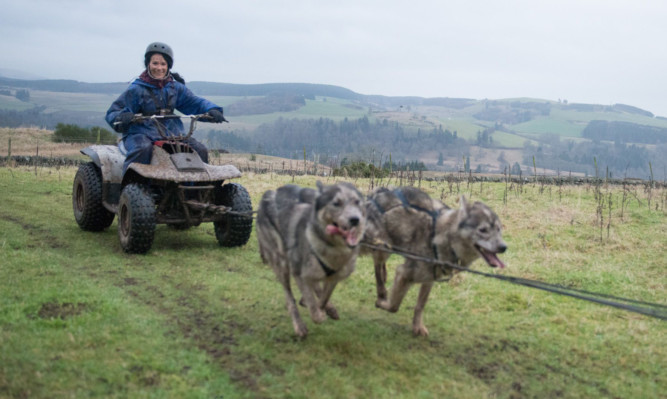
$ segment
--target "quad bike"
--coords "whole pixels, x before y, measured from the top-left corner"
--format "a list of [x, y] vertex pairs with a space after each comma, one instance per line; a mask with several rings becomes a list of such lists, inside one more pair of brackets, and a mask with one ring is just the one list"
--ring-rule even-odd
[[[247, 190], [238, 183], [225, 183], [226, 180], [241, 177], [241, 172], [233, 165], [215, 166], [204, 163], [198, 154], [184, 141], [192, 135], [198, 120], [206, 121], [210, 116], [203, 114], [183, 116], [172, 115], [134, 116], [133, 122], [150, 120], [155, 123], [163, 139], [154, 143], [151, 164], [132, 163], [123, 174], [125, 151], [121, 141], [118, 145], [92, 145], [80, 151], [93, 160], [80, 166], [74, 178], [72, 200], [75, 219], [82, 230], [89, 231], [102, 231], [111, 225], [116, 215], [118, 216], [118, 233], [122, 249], [128, 253], [147, 253], [152, 246], [156, 225], [163, 224], [179, 229], [185, 229], [206, 222], [213, 222], [215, 235], [219, 244], [225, 247], [241, 246], [247, 243], [252, 229], [252, 205]], [[170, 135], [165, 129], [161, 121], [170, 118], [190, 118], [190, 129], [186, 135]]]

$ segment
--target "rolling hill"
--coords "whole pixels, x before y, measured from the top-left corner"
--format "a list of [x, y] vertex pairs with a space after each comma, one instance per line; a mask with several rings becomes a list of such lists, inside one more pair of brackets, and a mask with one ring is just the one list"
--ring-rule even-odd
[[[594, 142], [583, 135], [591, 122], [599, 128], [604, 121], [610, 132], [625, 131], [624, 140], [613, 139], [605, 140], [605, 130], [597, 133], [595, 143], [609, 141], [609, 145], [639, 146], [645, 153], [639, 152], [645, 167], [635, 167], [631, 174], [647, 179], [649, 168], [662, 177], [666, 168], [658, 154], [667, 143], [667, 119], [655, 116], [650, 112], [630, 105], [620, 104], [611, 105], [581, 104], [530, 98], [490, 99], [399, 97], [360, 94], [348, 89], [331, 85], [295, 83], [242, 84], [204, 82], [187, 82], [192, 91], [223, 106], [232, 124], [200, 126], [199, 137], [207, 139], [218, 134], [234, 134], [248, 140], [240, 150], [254, 152], [266, 138], [255, 136], [259, 129], [266, 135], [279, 120], [329, 120], [343, 129], [345, 123], [361, 121], [382, 130], [385, 139], [378, 142], [364, 140], [363, 134], [352, 132], [354, 140], [346, 139], [351, 144], [342, 149], [304, 148], [298, 142], [292, 145], [294, 153], [302, 150], [363, 158], [373, 151], [392, 153], [400, 160], [420, 159], [431, 169], [451, 169], [465, 166], [467, 156], [471, 169], [480, 172], [499, 172], [516, 163], [527, 173], [536, 166], [547, 173], [570, 171], [593, 174], [593, 158], [614, 161], [613, 170], [617, 174], [630, 169], [619, 166], [627, 154], [623, 151], [612, 155], [600, 153], [600, 148], [574, 149], [575, 160], [563, 151], [572, 153], [571, 142], [578, 146]], [[0, 77], [0, 126], [10, 127], [31, 125], [53, 129], [59, 123], [70, 123], [86, 126], [105, 126], [103, 115], [110, 104], [127, 86], [127, 82], [89, 83], [67, 80], [25, 80]], [[418, 141], [440, 131], [452, 134], [460, 140], [453, 143], [454, 147], [440, 148], [435, 144], [429, 147], [410, 150], [391, 146], [399, 142], [397, 137]], [[640, 138], [649, 131], [657, 138], [649, 143]], [[29, 99], [22, 101], [16, 98], [19, 91], [29, 92]], [[390, 135], [387, 126], [400, 130], [398, 135]], [[261, 151], [271, 155], [272, 149], [262, 147]], [[537, 157], [535, 166], [530, 159]]]

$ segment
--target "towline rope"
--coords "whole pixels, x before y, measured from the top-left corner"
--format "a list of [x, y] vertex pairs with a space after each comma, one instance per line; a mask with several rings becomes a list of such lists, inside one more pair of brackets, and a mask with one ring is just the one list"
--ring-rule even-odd
[[255, 211], [241, 212], [228, 210], [224, 213], [227, 214], [243, 217], [251, 219], [254, 219], [253, 215], [257, 213], [256, 209]]
[[362, 241], [361, 245], [371, 249], [396, 254], [411, 259], [471, 273], [512, 283], [542, 290], [587, 301], [621, 309], [628, 311], [645, 315], [663, 320], [667, 320], [667, 305], [641, 301], [600, 293], [582, 290], [525, 278], [487, 273], [474, 270], [453, 263], [425, 257], [412, 253], [400, 248], [384, 243], [377, 245]]

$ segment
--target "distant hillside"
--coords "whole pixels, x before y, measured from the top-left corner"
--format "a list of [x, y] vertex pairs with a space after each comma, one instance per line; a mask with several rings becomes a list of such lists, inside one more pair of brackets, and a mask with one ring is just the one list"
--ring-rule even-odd
[[45, 79], [41, 76], [37, 76], [37, 75], [14, 69], [0, 68], [0, 77], [10, 78], [15, 79], [30, 79], [34, 80], [41, 79]]
[[[187, 82], [187, 86], [196, 93], [203, 96], [231, 96], [236, 97], [282, 95], [300, 95], [306, 98], [313, 98], [317, 96], [337, 98], [378, 104], [384, 106], [392, 106], [427, 105], [460, 108], [470, 105], [477, 101], [472, 99], [407, 97], [395, 97], [376, 95], [363, 95], [342, 87], [322, 84], [292, 83], [237, 84], [193, 81]], [[0, 77], [0, 86], [55, 92], [84, 93], [113, 94], [119, 94], [128, 87], [128, 82], [100, 83], [89, 83], [72, 80], [28, 80]]]
[[0, 77], [0, 87], [3, 86], [55, 92], [86, 93], [99, 93], [103, 94], [116, 93], [121, 93], [127, 87], [128, 83], [88, 83], [71, 80], [31, 80], [13, 79], [4, 77]]
[[[648, 177], [652, 171], [661, 176], [667, 175], [667, 119], [655, 117], [651, 112], [626, 104], [607, 105], [572, 103], [532, 98], [494, 99], [480, 100], [465, 98], [365, 95], [342, 87], [323, 84], [292, 83], [238, 84], [193, 81], [186, 84], [195, 93], [223, 106], [230, 123], [222, 125], [200, 124], [196, 135], [213, 147], [261, 154], [303, 157], [304, 150], [323, 160], [383, 157], [391, 156], [393, 161], [407, 163], [418, 160], [432, 170], [457, 170], [463, 166], [477, 172], [502, 173], [510, 168], [515, 172], [534, 173], [534, 165], [544, 173], [570, 172], [595, 174], [593, 158], [601, 168], [617, 176]], [[59, 123], [109, 128], [104, 119], [105, 112], [117, 95], [127, 88], [128, 82], [90, 83], [68, 80], [28, 80], [0, 77], [0, 127], [36, 127], [52, 129]]]

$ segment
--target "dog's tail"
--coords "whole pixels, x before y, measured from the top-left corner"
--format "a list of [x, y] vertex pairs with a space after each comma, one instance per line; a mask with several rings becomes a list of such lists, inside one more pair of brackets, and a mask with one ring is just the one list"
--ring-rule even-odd
[[256, 222], [256, 226], [260, 255], [264, 263], [276, 264], [279, 259], [272, 259], [281, 254], [285, 254], [284, 250], [285, 246], [278, 225], [278, 212], [275, 199], [276, 191], [266, 191], [260, 202], [257, 213]]

